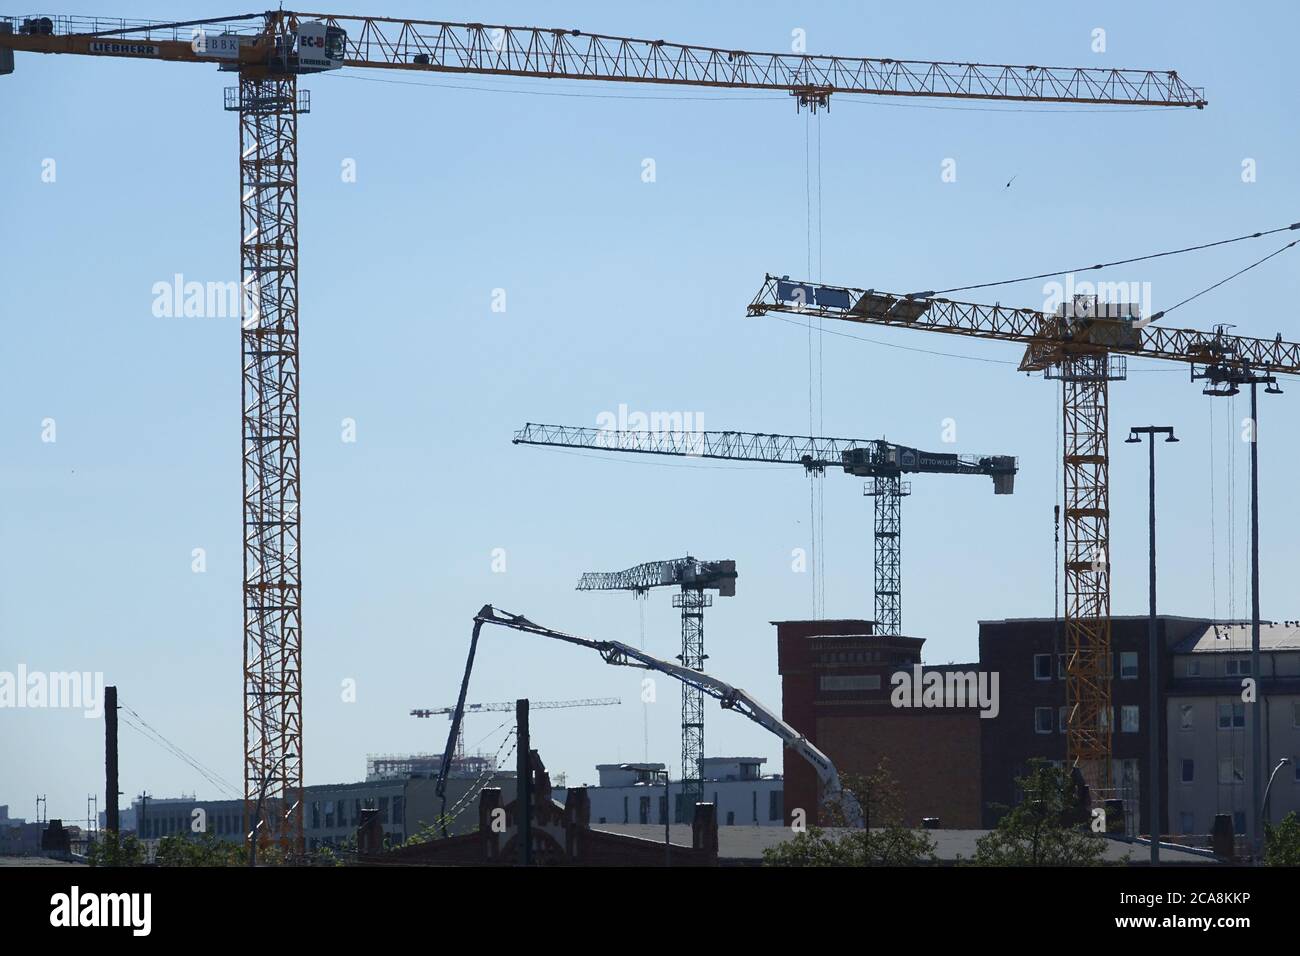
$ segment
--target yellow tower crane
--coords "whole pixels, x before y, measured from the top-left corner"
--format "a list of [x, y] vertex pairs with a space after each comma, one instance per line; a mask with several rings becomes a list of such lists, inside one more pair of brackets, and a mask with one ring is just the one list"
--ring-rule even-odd
[[1111, 614], [1109, 522], [1108, 383], [1125, 376], [1127, 355], [1190, 364], [1192, 376], [1228, 390], [1243, 382], [1272, 382], [1273, 374], [1300, 374], [1300, 343], [1227, 335], [1222, 328], [1207, 332], [1154, 325], [1160, 314], [1142, 318], [1132, 306], [1099, 302], [1096, 296], [1077, 296], [1050, 314], [1031, 309], [953, 301], [930, 293], [902, 294], [797, 281], [769, 275], [747, 310], [752, 317], [778, 312], [1013, 342], [1025, 345], [1020, 371], [1039, 371], [1062, 380], [1065, 619], [1067, 702], [1067, 756], [1094, 791], [1111, 789], [1110, 648]]

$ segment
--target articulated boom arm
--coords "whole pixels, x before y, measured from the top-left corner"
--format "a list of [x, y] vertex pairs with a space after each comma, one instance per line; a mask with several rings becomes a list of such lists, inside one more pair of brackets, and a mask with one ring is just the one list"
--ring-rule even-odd
[[848, 474], [860, 477], [894, 477], [910, 473], [989, 475], [994, 481], [996, 494], [1011, 493], [1017, 462], [1013, 456], [958, 455], [926, 452], [884, 441], [721, 431], [647, 430], [625, 430], [528, 423], [514, 435], [513, 443], [671, 456], [800, 465], [810, 472], [822, 472], [828, 467], [840, 467]]
[[[35, 17], [9, 20], [14, 36], [0, 34], [0, 48], [55, 53], [119, 56], [193, 62], [237, 62], [244, 67], [265, 63], [276, 54], [271, 44], [254, 42], [256, 33], [289, 35], [301, 23], [324, 23], [332, 49], [319, 69], [346, 67], [421, 70], [459, 74], [493, 75], [789, 91], [801, 105], [825, 106], [831, 93], [843, 93], [1072, 104], [1205, 107], [1204, 90], [1187, 85], [1175, 71], [1050, 67], [752, 52], [589, 33], [577, 30], [281, 11], [175, 23], [87, 17]], [[191, 32], [200, 27], [213, 49], [196, 47]]]
[[559, 640], [594, 650], [609, 664], [642, 668], [667, 674], [719, 701], [723, 707], [740, 713], [780, 738], [785, 746], [797, 752], [812, 765], [822, 785], [824, 801], [841, 805], [850, 825], [861, 825], [861, 812], [858, 802], [852, 794], [842, 788], [836, 768], [826, 755], [772, 711], [744, 691], [707, 674], [659, 659], [625, 643], [614, 641], [597, 641], [546, 628], [523, 617], [485, 605], [474, 618], [476, 639], [482, 624], [494, 624], [528, 633]]
[[690, 588], [719, 590], [723, 596], [734, 596], [737, 574], [734, 560], [716, 561], [704, 561], [688, 556], [684, 558], [644, 563], [620, 572], [587, 572], [582, 575], [576, 590], [630, 590], [641, 593], [658, 586], [681, 586]]
[[1022, 343], [1028, 346], [1021, 370], [1040, 370], [1057, 363], [1064, 354], [1100, 354], [1109, 352], [1195, 364], [1233, 363], [1272, 373], [1300, 373], [1300, 344], [1286, 341], [1165, 327], [1152, 323], [1161, 313], [1145, 319], [1114, 318], [1078, 311], [1059, 316], [1030, 309], [962, 302], [920, 294], [896, 294], [867, 289], [825, 285], [769, 275], [746, 311], [750, 317], [779, 312]]

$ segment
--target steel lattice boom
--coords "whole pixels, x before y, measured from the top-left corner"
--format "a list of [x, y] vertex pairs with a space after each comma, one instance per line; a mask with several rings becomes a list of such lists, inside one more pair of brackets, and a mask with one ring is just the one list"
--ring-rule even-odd
[[[530, 701], [530, 709], [556, 709], [579, 708], [621, 705], [621, 698], [591, 698], [556, 701]], [[464, 714], [494, 712], [515, 712], [517, 701], [465, 704], [463, 710]], [[453, 716], [457, 709], [456, 705], [434, 708], [424, 708], [411, 710], [410, 716], [425, 718], [436, 716]]]
[[751, 52], [588, 33], [577, 30], [303, 13], [298, 16], [323, 20], [348, 32], [347, 65], [432, 70], [442, 72], [652, 83], [690, 84], [749, 89], [804, 91], [812, 95], [835, 92], [1014, 101], [1204, 107], [1204, 91], [1188, 85], [1173, 71], [1024, 66]]
[[1110, 701], [1110, 597], [1108, 399], [1109, 381], [1124, 377], [1122, 358], [1129, 356], [1186, 363], [1193, 378], [1225, 379], [1244, 372], [1300, 374], [1300, 343], [1225, 334], [1222, 328], [1212, 332], [1164, 327], [1140, 316], [1130, 304], [1100, 302], [1096, 296], [1078, 297], [1051, 314], [1034, 310], [960, 302], [924, 294], [909, 295], [802, 281], [768, 275], [747, 310], [750, 316], [779, 312], [1014, 342], [1026, 346], [1019, 369], [1062, 379], [1065, 618], [1067, 661], [1067, 753], [1092, 786], [1108, 790], [1112, 776]]
[[[864, 494], [874, 497], [874, 566], [875, 632], [895, 636], [901, 633], [901, 498], [910, 494], [910, 483], [900, 480], [903, 474], [923, 473], [991, 476], [996, 494], [1012, 494], [1017, 466], [1015, 457], [999, 455], [962, 455], [927, 452], [881, 440], [866, 440], [720, 431], [628, 430], [534, 424], [530, 423], [514, 435], [513, 443], [635, 453], [800, 465], [810, 473], [823, 473], [827, 467], [840, 467], [846, 474], [870, 478]], [[646, 565], [621, 574], [639, 572], [652, 581], [657, 565]]]
[[686, 588], [719, 590], [721, 596], [734, 596], [737, 575], [734, 561], [703, 561], [687, 556], [683, 558], [644, 563], [620, 572], [586, 572], [581, 577], [576, 590], [627, 590], [643, 592], [651, 588], [663, 586], [678, 586]]

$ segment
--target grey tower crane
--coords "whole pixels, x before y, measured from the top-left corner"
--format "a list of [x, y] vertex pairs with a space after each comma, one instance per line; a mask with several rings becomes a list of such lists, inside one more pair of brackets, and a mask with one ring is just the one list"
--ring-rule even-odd
[[[673, 606], [682, 609], [682, 651], [678, 659], [683, 668], [702, 673], [706, 656], [704, 652], [703, 609], [712, 605], [712, 595], [706, 592], [716, 590], [723, 597], [734, 596], [737, 575], [734, 560], [702, 561], [688, 555], [684, 558], [644, 563], [620, 572], [590, 572], [582, 574], [577, 590], [624, 590], [643, 595], [652, 587], [677, 586], [681, 592], [673, 596]], [[683, 683], [681, 695], [682, 761], [683, 806], [691, 807], [703, 797], [703, 777], [700, 763], [704, 755], [704, 693], [698, 683]]]
[[1018, 465], [1015, 457], [1002, 455], [963, 455], [927, 452], [881, 440], [844, 439], [726, 431], [641, 431], [528, 423], [514, 435], [513, 443], [657, 455], [802, 465], [809, 474], [822, 474], [827, 467], [840, 467], [846, 475], [869, 478], [863, 493], [875, 497], [874, 560], [875, 632], [895, 636], [901, 633], [901, 498], [911, 493], [905, 474], [985, 475], [992, 477], [995, 494], [1012, 494]]

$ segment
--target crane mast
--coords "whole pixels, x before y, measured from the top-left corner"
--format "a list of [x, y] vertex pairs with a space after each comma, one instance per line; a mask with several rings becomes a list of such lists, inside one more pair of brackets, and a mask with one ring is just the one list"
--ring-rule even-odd
[[829, 467], [839, 467], [848, 475], [868, 478], [863, 494], [874, 498], [874, 632], [894, 636], [901, 634], [901, 499], [911, 493], [910, 483], [901, 478], [907, 474], [985, 475], [992, 478], [995, 494], [1012, 494], [1018, 466], [1015, 457], [1002, 455], [963, 455], [927, 452], [886, 441], [721, 431], [626, 430], [528, 423], [514, 435], [513, 443], [671, 456], [800, 465], [810, 474], [822, 474]]
[[781, 91], [788, 92], [798, 108], [822, 109], [836, 93], [1006, 101], [1203, 108], [1204, 91], [1189, 85], [1174, 71], [1025, 66], [752, 52], [551, 29], [278, 10], [262, 13], [167, 22], [84, 16], [0, 18], [0, 76], [14, 72], [15, 51], [210, 65], [238, 73], [238, 86], [225, 92], [225, 108], [239, 116], [242, 404], [245, 831], [251, 843], [276, 843], [288, 854], [303, 853], [303, 759], [299, 405], [298, 116], [310, 110], [308, 91], [298, 89], [298, 76], [344, 67]]
[[1101, 302], [1094, 296], [1077, 297], [1051, 314], [1029, 309], [953, 301], [930, 293], [898, 294], [869, 289], [796, 282], [768, 274], [746, 312], [753, 317], [778, 312], [1013, 342], [1026, 347], [1019, 368], [1062, 380], [1065, 631], [1067, 666], [1067, 755], [1095, 791], [1111, 789], [1111, 594], [1108, 423], [1109, 382], [1125, 378], [1127, 356], [1182, 362], [1190, 367], [1191, 377], [1222, 381], [1245, 372], [1300, 374], [1300, 344], [1274, 339], [1264, 339], [1156, 325], [1130, 304]]

